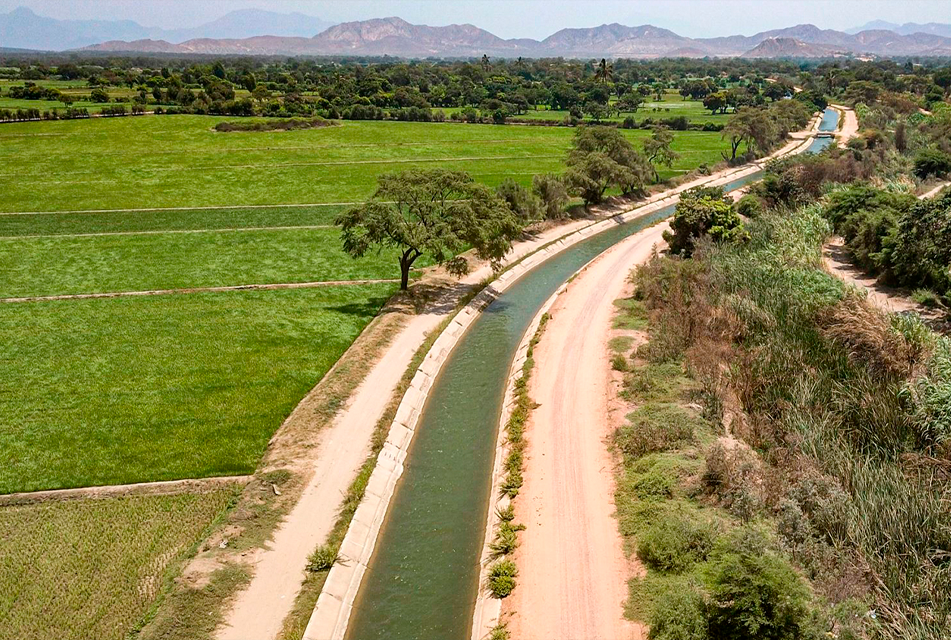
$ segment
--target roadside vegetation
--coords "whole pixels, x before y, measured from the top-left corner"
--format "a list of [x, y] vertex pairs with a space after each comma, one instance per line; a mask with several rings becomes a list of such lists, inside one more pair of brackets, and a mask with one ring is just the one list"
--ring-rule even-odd
[[763, 180], [733, 207], [719, 193], [687, 192], [672, 221], [671, 255], [657, 256], [635, 273], [636, 297], [623, 306], [627, 324], [648, 323], [646, 342], [629, 355], [630, 344], [616, 343], [615, 369], [626, 371], [622, 396], [633, 404], [628, 425], [618, 430], [613, 441], [623, 459], [617, 499], [621, 532], [646, 568], [646, 576], [632, 580], [628, 614], [649, 624], [651, 639], [673, 640], [742, 637], [799, 638], [941, 638], [951, 621], [951, 602], [946, 559], [951, 547], [951, 485], [947, 471], [951, 458], [949, 342], [916, 317], [887, 315], [822, 268], [822, 244], [835, 231], [844, 235], [858, 263], [898, 280], [908, 264], [920, 270], [909, 281], [934, 286], [949, 264], [940, 252], [948, 202], [915, 200], [914, 156], [929, 145], [931, 121], [920, 120], [903, 130], [865, 131], [847, 149], [771, 163]]

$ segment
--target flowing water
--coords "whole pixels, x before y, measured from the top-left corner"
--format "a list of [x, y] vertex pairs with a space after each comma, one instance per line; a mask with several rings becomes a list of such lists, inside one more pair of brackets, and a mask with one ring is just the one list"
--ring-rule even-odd
[[[579, 268], [616, 243], [673, 213], [673, 205], [627, 223], [617, 225], [561, 251], [525, 274], [485, 310], [470, 326], [437, 376], [423, 412], [400, 479], [354, 607], [347, 634], [347, 640], [468, 640], [479, 579], [479, 560], [483, 543], [499, 418], [508, 372], [520, 339], [541, 305]], [[725, 185], [728, 192], [761, 177], [758, 172]]]
[[[838, 126], [839, 112], [831, 108], [826, 108], [819, 126], [819, 132], [834, 133]], [[835, 143], [835, 139], [832, 137], [821, 138], [817, 137], [806, 151], [809, 153], [819, 153]]]

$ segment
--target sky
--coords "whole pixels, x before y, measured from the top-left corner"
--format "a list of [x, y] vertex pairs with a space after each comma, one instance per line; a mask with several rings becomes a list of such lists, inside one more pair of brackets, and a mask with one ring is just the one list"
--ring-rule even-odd
[[214, 19], [234, 9], [259, 8], [285, 13], [296, 11], [334, 22], [357, 20], [395, 15], [413, 23], [437, 26], [454, 23], [471, 23], [504, 38], [527, 37], [541, 39], [564, 27], [588, 27], [613, 22], [634, 26], [647, 23], [666, 28], [688, 37], [707, 37], [739, 34], [750, 35], [759, 31], [810, 22], [824, 28], [844, 29], [859, 26], [876, 19], [899, 23], [910, 22], [951, 22], [951, 0], [0, 0], [0, 11], [8, 11], [19, 6], [28, 6], [38, 14], [61, 19], [131, 19], [143, 25], [166, 28], [191, 27]]

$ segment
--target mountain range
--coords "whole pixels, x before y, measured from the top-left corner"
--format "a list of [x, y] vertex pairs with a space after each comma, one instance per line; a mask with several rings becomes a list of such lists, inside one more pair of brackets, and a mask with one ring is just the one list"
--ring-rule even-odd
[[285, 14], [255, 9], [233, 11], [217, 19], [193, 28], [165, 29], [143, 26], [133, 21], [83, 20], [62, 20], [41, 16], [26, 7], [21, 7], [0, 16], [0, 47], [55, 51], [75, 49], [112, 40], [133, 41], [143, 39], [162, 40], [173, 44], [201, 38], [226, 38], [241, 39], [265, 34], [288, 37], [303, 36], [310, 37], [330, 27], [333, 23], [299, 13]]
[[[22, 7], [9, 14], [0, 14], [0, 46], [49, 50], [71, 48], [100, 52], [233, 55], [268, 55], [393, 56], [410, 58], [491, 56], [496, 57], [652, 58], [663, 57], [768, 57], [809, 58], [843, 56], [951, 56], [951, 38], [940, 34], [942, 28], [951, 33], [951, 25], [919, 25], [928, 32], [899, 33], [893, 30], [877, 28], [862, 29], [853, 33], [819, 28], [809, 24], [761, 32], [754, 35], [707, 38], [689, 38], [650, 24], [632, 27], [614, 23], [591, 28], [567, 28], [544, 39], [503, 39], [470, 24], [435, 27], [412, 24], [396, 17], [349, 22], [331, 26], [315, 18], [253, 10], [233, 12], [216, 21], [193, 29], [172, 31], [149, 30], [133, 22], [61, 21], [43, 18]], [[71, 33], [69, 46], [52, 46], [57, 34], [62, 43], [64, 30]], [[915, 27], [911, 23], [895, 27], [906, 32]]]

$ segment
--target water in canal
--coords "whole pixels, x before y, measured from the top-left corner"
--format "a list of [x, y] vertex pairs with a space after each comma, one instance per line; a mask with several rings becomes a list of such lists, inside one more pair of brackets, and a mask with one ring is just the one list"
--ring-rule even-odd
[[[567, 248], [523, 275], [476, 319], [458, 343], [436, 379], [423, 412], [400, 479], [353, 610], [347, 634], [347, 640], [468, 640], [479, 580], [479, 560], [482, 549], [500, 411], [509, 367], [522, 335], [542, 304], [578, 269], [611, 246], [673, 212], [673, 205], [627, 223], [617, 225]], [[758, 172], [725, 185], [729, 192], [761, 177]]]

